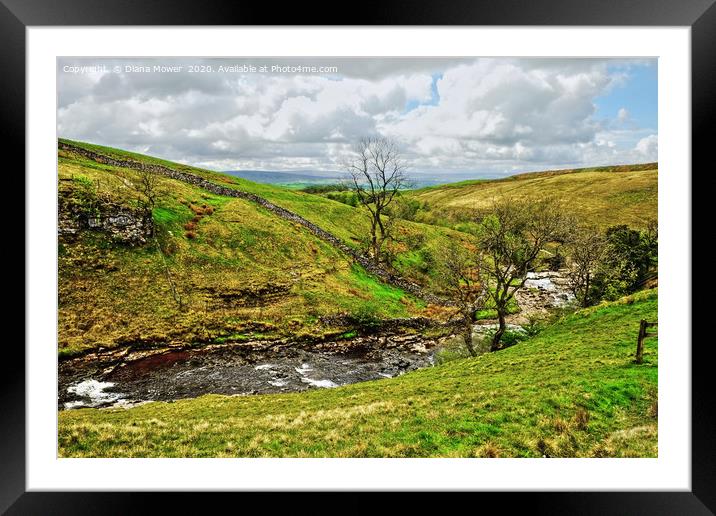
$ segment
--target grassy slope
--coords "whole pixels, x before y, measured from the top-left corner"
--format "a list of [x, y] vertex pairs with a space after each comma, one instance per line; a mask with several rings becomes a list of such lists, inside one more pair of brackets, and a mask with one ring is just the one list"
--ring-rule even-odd
[[[298, 225], [292, 224], [247, 201], [213, 195], [190, 185], [164, 178], [159, 182], [162, 195], [154, 214], [163, 246], [172, 251], [166, 262], [188, 308], [181, 312], [172, 298], [161, 256], [153, 245], [135, 249], [113, 244], [97, 233], [87, 233], [76, 243], [59, 246], [59, 332], [60, 354], [72, 354], [91, 348], [122, 344], [243, 340], [255, 337], [317, 335], [333, 330], [317, 323], [318, 316], [336, 313], [368, 312], [384, 318], [421, 314], [423, 303], [377, 281], [350, 263], [345, 257]], [[173, 166], [262, 196], [301, 215], [351, 243], [365, 230], [366, 218], [354, 208], [314, 195], [305, 194], [113, 149], [80, 144], [103, 153]], [[137, 196], [128, 185], [137, 177], [132, 170], [106, 166], [64, 151], [59, 152], [60, 191], [79, 189], [79, 179], [91, 180], [94, 188], [120, 202], [131, 203]], [[396, 247], [399, 257], [416, 255], [415, 249], [440, 247], [449, 238], [467, 238], [447, 229], [405, 222], [398, 230], [407, 239], [415, 240], [413, 249], [403, 242]], [[260, 292], [267, 284], [285, 290], [284, 294], [261, 300], [257, 306], [237, 307], [220, 301], [221, 294]], [[192, 208], [207, 204], [215, 211], [199, 221], [194, 241], [186, 238], [183, 226], [195, 216]], [[418, 281], [430, 281], [420, 270], [420, 262], [398, 259], [401, 272]]]
[[657, 295], [653, 290], [620, 301], [571, 315], [531, 339], [502, 351], [410, 373], [398, 378], [295, 394], [240, 397], [209, 396], [170, 403], [152, 403], [130, 409], [84, 409], [59, 413], [59, 456], [400, 456], [500, 456], [504, 457], [567, 456], [656, 456], [657, 339], [647, 339], [644, 364], [636, 365], [632, 361], [639, 319], [657, 319]]
[[495, 198], [502, 196], [518, 198], [541, 198], [548, 195], [564, 198], [580, 217], [586, 220], [604, 227], [617, 224], [626, 224], [637, 227], [642, 226], [650, 218], [655, 219], [657, 214], [657, 183], [658, 175], [656, 164], [649, 164], [563, 171], [542, 172], [523, 174], [500, 180], [469, 181], [418, 190], [411, 194], [417, 199], [428, 203], [429, 211], [422, 216], [427, 220], [446, 223], [453, 215], [466, 214], [475, 209], [488, 208]]
[[[108, 155], [126, 159], [156, 163], [192, 173], [224, 185], [259, 195], [276, 204], [292, 211], [339, 237], [350, 245], [357, 245], [358, 241], [368, 233], [369, 221], [363, 212], [355, 208], [323, 197], [268, 184], [255, 183], [241, 178], [197, 168], [126, 151], [79, 142], [70, 142], [76, 145]], [[424, 235], [431, 245], [443, 245], [447, 238], [464, 238], [466, 236], [428, 225], [400, 221], [398, 225], [398, 234], [403, 240]], [[406, 269], [405, 274], [410, 275], [412, 271]]]

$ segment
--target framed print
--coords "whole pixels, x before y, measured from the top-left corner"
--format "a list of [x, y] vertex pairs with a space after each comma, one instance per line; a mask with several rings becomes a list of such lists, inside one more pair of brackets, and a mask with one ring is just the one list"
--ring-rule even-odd
[[569, 2], [429, 5], [408, 12], [391, 2], [378, 13], [359, 12], [349, 26], [258, 6], [177, 3], [73, 2], [3, 2], [4, 155], [22, 156], [26, 205], [26, 329], [24, 353], [10, 344], [5, 369], [1, 507], [10, 514], [127, 512], [155, 495], [188, 508], [179, 491], [471, 491], [546, 513], [710, 514], [714, 509], [713, 412], [704, 339], [696, 339], [692, 277], [704, 255], [692, 254], [699, 176], [713, 115], [715, 8], [708, 2], [606, 6]]

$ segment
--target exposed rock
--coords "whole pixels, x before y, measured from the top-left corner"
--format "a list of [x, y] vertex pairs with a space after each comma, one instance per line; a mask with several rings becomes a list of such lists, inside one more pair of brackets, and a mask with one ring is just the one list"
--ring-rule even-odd
[[144, 245], [152, 235], [153, 225], [151, 218], [145, 211], [120, 204], [101, 196], [97, 196], [93, 199], [91, 208], [78, 203], [71, 196], [61, 193], [58, 198], [58, 235], [65, 238], [75, 236], [82, 230], [100, 231], [109, 235], [116, 241], [131, 245]]
[[562, 307], [574, 301], [575, 297], [569, 288], [568, 281], [563, 271], [546, 271], [542, 272], [529, 272], [524, 287], [515, 293], [515, 298], [520, 308], [520, 313], [510, 317], [513, 322], [526, 323], [529, 317], [534, 315], [545, 316], [550, 310]]
[[398, 287], [430, 303], [436, 304], [449, 305], [450, 301], [427, 292], [418, 285], [389, 271], [381, 266], [376, 266], [370, 257], [351, 247], [334, 235], [295, 213], [276, 205], [257, 195], [214, 183], [192, 173], [176, 170], [162, 165], [145, 163], [132, 160], [114, 158], [63, 142], [58, 142], [59, 149], [76, 153], [100, 163], [115, 166], [149, 171], [167, 177], [197, 186], [203, 189], [219, 195], [245, 199], [257, 204], [286, 220], [294, 222], [304, 227], [313, 234], [348, 255], [358, 263], [368, 272], [376, 276], [385, 282]]
[[151, 400], [168, 401], [211, 393], [237, 395], [299, 391], [315, 388], [329, 388], [363, 381], [394, 377], [415, 369], [432, 366], [436, 340], [411, 335], [408, 339], [398, 336], [383, 336], [390, 348], [380, 348], [381, 338], [373, 336], [309, 346], [298, 346], [295, 342], [279, 347], [259, 349], [248, 346], [207, 346], [200, 348], [141, 350], [110, 354], [100, 354], [62, 361], [59, 368], [59, 408], [119, 406]]
[[[496, 323], [488, 323], [486, 324], [474, 324], [472, 330], [473, 338], [482, 336], [496, 329], [500, 326]], [[522, 326], [515, 324], [510, 324], [506, 324], [506, 329], [509, 331], [521, 333], [525, 333], [526, 331]]]
[[[426, 317], [409, 317], [407, 318], [396, 318], [380, 321], [376, 321], [376, 330], [382, 332], [396, 332], [408, 329], [423, 330], [440, 326], [450, 326], [455, 323], [438, 323], [434, 320]], [[321, 316], [319, 319], [323, 324], [330, 326], [339, 326], [348, 327], [356, 325], [353, 317], [349, 314], [333, 314]]]
[[224, 307], [230, 306], [237, 307], [253, 307], [266, 305], [277, 299], [281, 298], [287, 295], [291, 288], [291, 284], [283, 284], [268, 283], [260, 285], [254, 286], [249, 286], [239, 289], [233, 289], [225, 287], [218, 288], [210, 287], [200, 289], [207, 294], [217, 305]]

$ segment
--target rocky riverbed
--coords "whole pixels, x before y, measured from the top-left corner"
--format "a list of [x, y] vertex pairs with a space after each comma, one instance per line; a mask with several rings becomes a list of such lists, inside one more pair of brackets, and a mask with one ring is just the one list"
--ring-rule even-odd
[[516, 293], [515, 298], [520, 308], [520, 313], [508, 316], [508, 321], [519, 325], [526, 324], [531, 316], [544, 317], [552, 310], [563, 307], [574, 301], [575, 297], [570, 288], [564, 271], [544, 271], [542, 272], [529, 272], [524, 287]]
[[314, 348], [287, 345], [276, 349], [253, 349], [244, 345], [172, 350], [146, 351], [118, 351], [105, 356], [93, 355], [62, 362], [59, 369], [59, 409], [69, 409], [87, 407], [127, 407], [149, 401], [168, 401], [208, 394], [243, 395], [303, 391], [316, 388], [330, 388], [353, 383], [397, 376], [412, 370], [433, 365], [438, 341], [417, 335], [396, 335], [358, 338], [351, 341], [322, 343]]

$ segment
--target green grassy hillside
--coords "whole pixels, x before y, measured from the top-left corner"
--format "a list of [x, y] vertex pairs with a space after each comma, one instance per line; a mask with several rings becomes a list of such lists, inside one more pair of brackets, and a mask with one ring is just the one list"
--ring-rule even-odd
[[[115, 242], [99, 231], [84, 231], [75, 239], [59, 240], [59, 353], [69, 355], [93, 348], [123, 345], [155, 345], [237, 341], [261, 338], [317, 336], [346, 330], [321, 324], [320, 316], [342, 314], [383, 319], [423, 314], [425, 303], [373, 278], [345, 256], [297, 224], [285, 220], [249, 201], [216, 195], [177, 180], [161, 177], [158, 185], [159, 197], [152, 215], [157, 227], [157, 240], [135, 248]], [[298, 214], [354, 246], [367, 229], [367, 218], [355, 208], [320, 197], [118, 150], [76, 142], [71, 143], [103, 154], [150, 163], [156, 163], [197, 174], [220, 184], [259, 195]], [[59, 196], [89, 210], [97, 198], [126, 207], [136, 206], [139, 195], [132, 186], [139, 178], [135, 170], [101, 164], [70, 151], [59, 150]], [[451, 239], [469, 237], [447, 229], [402, 221], [398, 228], [399, 241], [394, 246], [396, 268], [407, 277], [427, 285], [431, 279], [422, 257]], [[172, 293], [173, 287], [181, 301], [181, 307]]]
[[[130, 159], [147, 163], [154, 163], [185, 171], [205, 178], [228, 187], [259, 195], [276, 204], [292, 211], [341, 238], [349, 245], [357, 246], [360, 240], [364, 238], [369, 228], [369, 220], [360, 210], [326, 198], [270, 184], [255, 183], [241, 178], [130, 152], [76, 141], [64, 140], [74, 145], [107, 155], [123, 159]], [[428, 241], [436, 240], [434, 244], [439, 245], [446, 235], [453, 238], [465, 238], [460, 235], [427, 225], [405, 222], [400, 222], [398, 230], [398, 238], [405, 242], [414, 239], [419, 239], [421, 235]], [[411, 271], [404, 271], [409, 275]]]
[[536, 199], [548, 196], [563, 198], [582, 220], [604, 227], [619, 224], [626, 224], [633, 227], [642, 227], [651, 219], [655, 220], [657, 216], [658, 180], [657, 163], [635, 165], [541, 172], [521, 174], [498, 180], [485, 180], [467, 181], [422, 189], [411, 192], [410, 197], [424, 203], [424, 208], [418, 213], [417, 220], [449, 226], [457, 226], [469, 217], [473, 211], [489, 207], [494, 200], [502, 196], [518, 199]]
[[530, 339], [505, 350], [409, 373], [397, 378], [302, 393], [237, 397], [210, 396], [168, 403], [156, 402], [129, 409], [82, 409], [59, 413], [59, 455], [65, 457], [243, 457], [283, 456], [338, 457], [371, 456], [404, 457], [433, 456], [452, 457], [657, 457], [657, 338], [646, 340], [644, 364], [632, 363], [639, 319], [657, 320], [657, 291], [646, 291], [629, 298], [572, 314]]

